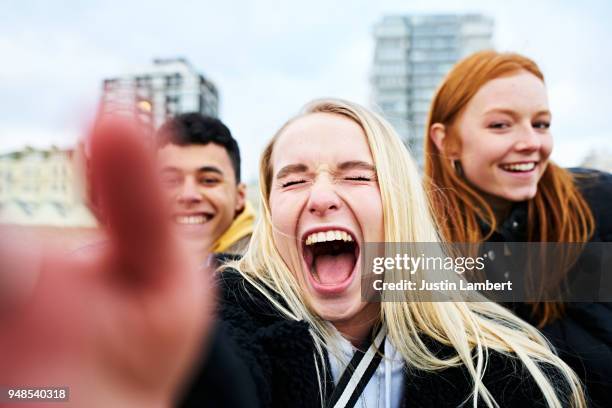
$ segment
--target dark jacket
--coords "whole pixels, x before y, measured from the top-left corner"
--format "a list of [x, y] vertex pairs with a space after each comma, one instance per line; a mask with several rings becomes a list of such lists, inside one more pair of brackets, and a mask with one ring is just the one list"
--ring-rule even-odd
[[[582, 303], [566, 303], [566, 311], [563, 317], [541, 328], [542, 332], [557, 350], [560, 357], [574, 369], [586, 386], [587, 393], [593, 407], [611, 407], [612, 395], [612, 303]], [[596, 222], [596, 228], [591, 242], [612, 242], [612, 175], [592, 170], [580, 169], [570, 169], [575, 174], [577, 186], [590, 207]], [[522, 242], [527, 240], [527, 203], [517, 203], [507, 218], [491, 237], [489, 241], [506, 242]], [[516, 314], [533, 325], [539, 324], [531, 314], [532, 307], [524, 303], [507, 304]], [[590, 261], [581, 256], [578, 261], [578, 266]]]
[[[196, 379], [182, 405], [188, 407], [207, 407], [212, 406], [235, 407], [305, 407], [312, 408], [321, 406], [319, 398], [320, 394], [315, 363], [315, 348], [307, 323], [288, 320], [280, 315], [268, 300], [234, 271], [225, 271], [221, 276], [220, 334], [216, 341], [217, 353], [231, 352], [231, 368], [224, 365], [219, 358], [210, 359]], [[468, 372], [462, 366], [450, 368], [434, 373], [410, 369], [405, 374], [403, 407], [458, 407], [467, 400], [465, 407], [471, 405], [472, 386]], [[531, 377], [514, 358], [491, 351], [484, 379], [484, 383], [501, 407], [534, 407], [544, 406], [541, 392]], [[218, 393], [229, 388], [216, 389], [209, 384], [212, 376], [217, 384], [229, 384], [242, 396], [224, 404]], [[425, 343], [440, 357], [451, 354], [452, 350], [424, 336]], [[333, 383], [328, 375], [326, 387], [328, 397], [333, 389]], [[331, 373], [328, 360], [326, 373]], [[208, 393], [198, 391], [205, 388]]]

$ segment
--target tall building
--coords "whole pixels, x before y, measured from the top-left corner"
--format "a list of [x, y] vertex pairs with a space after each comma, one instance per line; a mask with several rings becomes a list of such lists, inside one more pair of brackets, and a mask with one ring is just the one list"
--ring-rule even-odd
[[138, 72], [104, 80], [102, 100], [100, 105], [103, 112], [116, 112], [133, 115], [154, 129], [158, 128], [167, 118], [176, 114], [187, 112], [198, 112], [212, 116], [218, 116], [218, 103], [219, 95], [215, 85], [195, 70], [193, 66], [184, 58], [174, 59], [155, 59], [152, 65], [145, 67]]
[[428, 15], [386, 16], [374, 27], [375, 45], [375, 53], [371, 79], [373, 104], [393, 125], [417, 159], [419, 164], [423, 164], [423, 140], [429, 107], [436, 88], [444, 76], [457, 61], [465, 56], [481, 49], [492, 48], [492, 38], [494, 23], [490, 17], [474, 14], [463, 15]]

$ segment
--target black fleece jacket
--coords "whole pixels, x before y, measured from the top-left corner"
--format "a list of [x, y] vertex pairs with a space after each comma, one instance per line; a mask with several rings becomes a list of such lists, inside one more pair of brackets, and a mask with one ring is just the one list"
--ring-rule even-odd
[[[241, 407], [309, 408], [320, 407], [320, 392], [314, 358], [315, 349], [307, 323], [288, 320], [280, 315], [271, 303], [236, 272], [224, 271], [220, 279], [221, 293], [220, 318], [218, 330], [207, 359], [202, 365], [181, 404], [185, 407]], [[445, 407], [472, 406], [472, 388], [471, 377], [462, 365], [436, 372], [426, 372], [415, 369], [407, 369], [405, 374], [402, 407]], [[501, 407], [538, 407], [545, 406], [541, 392], [532, 378], [517, 359], [491, 350], [484, 378], [484, 383]], [[424, 336], [425, 343], [439, 356], [449, 355], [452, 350]], [[331, 394], [333, 383], [328, 375], [325, 398]], [[485, 406], [480, 398], [478, 406]], [[327, 373], [331, 372], [327, 361]], [[230, 360], [224, 363], [223, 356]]]
[[[541, 328], [542, 332], [555, 348], [562, 359], [574, 369], [584, 384], [592, 407], [612, 407], [612, 304], [597, 302], [570, 302], [565, 305], [565, 313], [563, 317]], [[596, 227], [591, 242], [612, 242], [612, 174], [586, 169], [576, 168], [570, 170], [575, 176], [576, 184], [589, 206], [595, 218]], [[489, 241], [506, 242], [523, 242], [527, 240], [527, 206], [525, 202], [516, 204], [507, 218], [491, 237]], [[531, 313], [532, 307], [523, 303], [506, 304], [520, 317], [534, 325], [539, 323]], [[578, 266], [589, 264], [593, 261], [583, 257], [578, 260]], [[609, 270], [603, 273], [612, 272], [612, 264]]]

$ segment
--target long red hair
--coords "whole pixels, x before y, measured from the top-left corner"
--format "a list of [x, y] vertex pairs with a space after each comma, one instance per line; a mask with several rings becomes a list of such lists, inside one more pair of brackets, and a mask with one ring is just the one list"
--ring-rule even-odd
[[[491, 80], [526, 70], [544, 81], [544, 77], [535, 62], [528, 58], [514, 53], [502, 53], [489, 50], [475, 53], [457, 63], [447, 75], [433, 98], [427, 124], [425, 142], [425, 176], [433, 184], [430, 194], [431, 205], [444, 238], [451, 242], [477, 243], [486, 240], [498, 227], [491, 205], [455, 169], [450, 158], [438, 149], [429, 134], [432, 124], [439, 123], [445, 126], [444, 151], [457, 151], [461, 146], [456, 126], [459, 117], [470, 100], [484, 84]], [[595, 222], [591, 211], [575, 184], [573, 174], [550, 162], [539, 182], [536, 196], [527, 202], [528, 212], [527, 233], [528, 241], [585, 243], [589, 240], [594, 230]], [[532, 303], [533, 315], [541, 326], [563, 315], [563, 303], [548, 302]], [[479, 219], [491, 227], [489, 233], [484, 235], [480, 228]]]

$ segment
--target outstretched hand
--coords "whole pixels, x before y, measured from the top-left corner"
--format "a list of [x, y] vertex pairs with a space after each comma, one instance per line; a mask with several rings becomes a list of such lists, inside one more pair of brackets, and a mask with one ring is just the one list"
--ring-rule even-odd
[[106, 407], [170, 406], [201, 348], [203, 337], [210, 327], [213, 298], [212, 280], [199, 262], [186, 253], [172, 234], [152, 158], [142, 142], [141, 132], [134, 124], [114, 119], [97, 124], [91, 136], [91, 178], [107, 228], [108, 242], [67, 256], [51, 242], [45, 242], [18, 229], [0, 228], [0, 387], [69, 386], [71, 406]]

